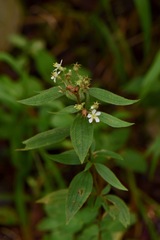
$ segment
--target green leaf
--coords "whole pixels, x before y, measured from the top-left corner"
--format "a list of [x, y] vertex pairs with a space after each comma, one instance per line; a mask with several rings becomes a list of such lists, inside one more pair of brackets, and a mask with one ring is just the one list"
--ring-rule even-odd
[[74, 177], [70, 184], [67, 198], [66, 207], [66, 218], [68, 224], [69, 222], [82, 206], [86, 201], [90, 194], [92, 190], [93, 185], [93, 181], [91, 173], [88, 171], [85, 171], [81, 172]]
[[26, 144], [26, 147], [23, 149], [26, 150], [35, 149], [48, 146], [59, 142], [65, 139], [69, 134], [69, 128], [54, 128], [56, 129], [49, 130], [38, 134], [24, 141], [23, 144]]
[[53, 123], [54, 127], [67, 127], [71, 126], [71, 124], [73, 121], [75, 116], [72, 115], [64, 112], [63, 113], [59, 112], [56, 114], [55, 115], [52, 120], [52, 125]]
[[[141, 93], [142, 97], [147, 94], [147, 93], [151, 91], [152, 85], [153, 87], [156, 83], [159, 84], [159, 79], [160, 69], [159, 65], [160, 67], [160, 50], [156, 55], [154, 60], [152, 64], [144, 78], [142, 85], [142, 89]], [[158, 82], [157, 80], [158, 78]]]
[[[126, 76], [124, 65], [124, 60], [123, 55], [122, 55], [118, 46], [118, 44], [115, 40], [112, 33], [106, 23], [98, 16], [97, 17], [95, 13], [91, 18], [91, 22], [94, 27], [100, 35], [101, 37], [100, 36], [101, 41], [104, 40], [104, 44], [106, 45], [107, 43], [109, 49], [113, 55], [115, 64], [115, 68], [118, 74], [121, 79], [122, 80], [123, 80], [127, 77]], [[105, 5], [106, 7], [106, 2]]]
[[107, 90], [102, 89], [98, 88], [90, 88], [89, 90], [89, 94], [94, 97], [101, 101], [106, 102], [104, 103], [108, 103], [116, 105], [129, 105], [137, 102], [139, 100], [130, 100], [115, 94]]
[[64, 95], [64, 93], [60, 92], [60, 90], [58, 86], [56, 87], [54, 87], [40, 92], [39, 94], [29, 98], [23, 100], [17, 101], [23, 104], [28, 105], [39, 106], [45, 104], [49, 102], [51, 102], [60, 97]]
[[77, 116], [73, 122], [72, 126], [70, 131], [71, 139], [74, 149], [79, 157], [81, 163], [83, 163], [86, 157], [93, 140], [93, 124], [90, 124], [86, 118], [85, 118], [81, 115], [77, 115]]
[[41, 49], [37, 51], [32, 55], [35, 61], [35, 64], [38, 71], [43, 78], [46, 79], [50, 80], [50, 74], [53, 68], [53, 62], [55, 62], [55, 58], [45, 49]]
[[94, 164], [97, 171], [102, 178], [108, 183], [112, 186], [118, 189], [123, 190], [127, 190], [127, 188], [121, 184], [121, 183], [115, 175], [109, 168], [104, 165], [99, 163], [96, 163]]
[[140, 19], [143, 32], [144, 40], [144, 49], [145, 55], [149, 50], [151, 42], [151, 11], [150, 1], [148, 0], [134, 0]]
[[69, 106], [68, 106], [62, 109], [62, 111], [61, 109], [59, 113], [64, 113], [62, 112], [69, 113], [75, 113], [79, 111], [80, 110], [78, 110], [73, 106], [75, 105], [71, 105]]
[[[107, 195], [107, 200], [108, 200], [114, 204], [118, 209], [119, 210], [118, 213], [118, 218], [121, 223], [126, 227], [130, 225], [130, 213], [128, 208], [124, 202], [123, 200], [118, 197], [114, 195]], [[113, 209], [109, 210], [112, 211], [112, 210]]]
[[101, 194], [104, 195], [105, 195], [109, 193], [111, 189], [111, 186], [109, 184], [102, 190]]
[[157, 135], [156, 137], [151, 144], [147, 151], [147, 156], [150, 155], [152, 155], [152, 159], [150, 167], [150, 177], [153, 177], [158, 163], [159, 163], [160, 151], [160, 135]]
[[[95, 223], [95, 221], [90, 225], [89, 225], [85, 228], [83, 228], [83, 230], [80, 235], [80, 238], [77, 239], [81, 240], [95, 240], [99, 239], [99, 227], [97, 223]], [[109, 239], [107, 238], [106, 238], [107, 240]]]
[[22, 73], [23, 73], [21, 64], [18, 62], [18, 60], [9, 54], [5, 52], [1, 52], [0, 55], [0, 61], [4, 61], [5, 62], [15, 70], [18, 74], [22, 75]]
[[59, 203], [59, 202], [64, 200], [64, 198], [65, 200], [68, 192], [68, 189], [60, 189], [62, 190], [58, 190], [48, 194], [42, 198], [36, 201], [37, 203], [50, 204], [54, 205], [55, 204]]
[[142, 153], [141, 153], [138, 151], [130, 149], [126, 149], [123, 153], [123, 155], [124, 161], [120, 161], [117, 159], [116, 161], [117, 165], [135, 172], [141, 173], [145, 173], [147, 170], [147, 163], [145, 158]]
[[97, 156], [98, 158], [101, 157], [103, 158], [104, 157], [107, 159], [114, 158], [112, 159], [117, 159], [122, 161], [123, 159], [123, 157], [119, 154], [115, 152], [103, 149], [95, 152], [94, 151], [95, 158], [95, 160]]
[[135, 123], [130, 123], [119, 119], [109, 114], [102, 112], [101, 113], [101, 114], [99, 118], [101, 119], [99, 120], [106, 124], [112, 127], [117, 128], [128, 127], [134, 124]]
[[70, 151], [66, 151], [60, 154], [56, 154], [52, 155], [51, 154], [47, 154], [47, 156], [49, 159], [54, 161], [57, 162], [68, 165], [79, 165], [80, 163], [80, 161], [77, 155], [74, 150], [68, 150]]

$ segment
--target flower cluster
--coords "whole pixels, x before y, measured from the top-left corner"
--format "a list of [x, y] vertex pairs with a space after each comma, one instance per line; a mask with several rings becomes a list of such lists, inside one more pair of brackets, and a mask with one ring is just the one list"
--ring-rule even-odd
[[90, 83], [90, 78], [88, 77], [84, 77], [80, 76], [76, 83], [81, 89], [86, 90], [84, 89], [89, 89]]
[[98, 109], [99, 106], [99, 103], [98, 102], [94, 102], [94, 104], [90, 107], [90, 111], [89, 112], [84, 108], [85, 102], [84, 102], [80, 104], [75, 104], [74, 108], [79, 111], [82, 111], [82, 115], [88, 118], [89, 123], [92, 123], [94, 120], [96, 123], [100, 122], [99, 116], [101, 115], [101, 112], [96, 110]]
[[[71, 98], [73, 100], [77, 100], [77, 104], [73, 105], [76, 110], [81, 111], [82, 116], [86, 117], [91, 124], [94, 120], [96, 123], [100, 122], [99, 116], [101, 115], [101, 112], [96, 110], [99, 108], [99, 103], [95, 101], [88, 111], [86, 107], [85, 106], [85, 101], [84, 101], [86, 97], [85, 95], [90, 85], [90, 80], [91, 80], [88, 76], [84, 76], [80, 74], [79, 75], [79, 70], [81, 66], [81, 65], [77, 63], [73, 65], [72, 69], [73, 70], [62, 67], [62, 59], [59, 64], [57, 62], [53, 64], [54, 69], [52, 73], [51, 78], [55, 83], [58, 77], [59, 78], [62, 80], [62, 81], [64, 85], [60, 86], [60, 90], [61, 92], [65, 92], [67, 97]], [[60, 73], [65, 71], [64, 76], [65, 77], [61, 79], [60, 75]]]

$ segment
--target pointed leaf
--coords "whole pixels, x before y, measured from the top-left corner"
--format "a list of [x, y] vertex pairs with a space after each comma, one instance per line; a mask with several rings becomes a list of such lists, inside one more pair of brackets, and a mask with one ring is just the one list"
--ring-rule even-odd
[[51, 145], [59, 142], [65, 139], [69, 134], [69, 128], [54, 128], [56, 129], [49, 130], [38, 134], [24, 141], [23, 143], [27, 145], [26, 146], [24, 150], [37, 149], [35, 148], [45, 147], [49, 145]]
[[151, 7], [150, 0], [134, 0], [135, 6], [136, 4], [137, 10], [139, 15], [142, 28], [143, 32], [144, 44], [144, 50], [145, 54], [147, 54], [149, 50], [151, 42], [151, 37], [152, 35], [151, 30], [152, 24]]
[[64, 93], [60, 92], [60, 90], [58, 86], [56, 87], [54, 87], [40, 92], [39, 94], [29, 98], [23, 100], [17, 101], [23, 104], [28, 105], [39, 106], [45, 104], [54, 100], [64, 95]]
[[118, 197], [114, 195], [107, 195], [107, 200], [108, 200], [114, 204], [118, 209], [119, 211], [118, 218], [121, 223], [126, 227], [130, 225], [130, 214], [129, 210], [127, 206], [124, 202], [123, 200]]
[[48, 194], [42, 198], [36, 201], [37, 203], [50, 204], [57, 204], [57, 202], [64, 201], [62, 200], [66, 199], [67, 193], [68, 193], [68, 189], [60, 189], [62, 190], [58, 190]]
[[75, 105], [71, 105], [69, 106], [68, 106], [62, 109], [60, 112], [61, 113], [65, 112], [66, 113], [75, 113], [79, 111], [80, 110], [78, 110], [73, 106]]
[[89, 90], [89, 94], [94, 97], [106, 103], [108, 103], [116, 105], [129, 105], [137, 102], [139, 100], [130, 100], [115, 94], [109, 91], [103, 89], [97, 88], [90, 88]]
[[71, 134], [71, 139], [74, 149], [79, 157], [79, 158], [82, 164], [83, 163], [91, 145], [93, 140], [93, 124], [90, 124], [86, 118], [80, 115], [78, 115], [75, 119], [71, 127], [70, 136]]
[[99, 120], [106, 124], [112, 127], [118, 128], [127, 127], [128, 127], [134, 124], [135, 123], [130, 123], [117, 118], [109, 114], [102, 112], [101, 113], [101, 114], [99, 118], [101, 119]]
[[95, 152], [94, 151], [95, 156], [102, 157], [104, 157], [108, 159], [113, 158], [114, 159], [123, 160], [123, 157], [119, 154], [115, 152], [108, 150], [103, 149]]
[[[152, 86], [156, 85], [158, 83], [159, 79], [160, 71], [160, 52], [159, 50], [155, 57], [152, 64], [148, 70], [144, 78], [142, 85], [142, 89], [141, 94], [143, 98], [147, 93], [149, 93], [151, 90]], [[157, 80], [158, 78], [158, 81]]]
[[66, 151], [60, 154], [52, 154], [54, 155], [48, 154], [47, 156], [49, 159], [54, 161], [57, 162], [64, 164], [71, 165], [79, 165], [80, 163], [80, 161], [77, 155], [74, 150], [68, 150], [70, 151]]
[[69, 222], [82, 206], [86, 201], [90, 194], [92, 190], [93, 185], [93, 181], [91, 173], [88, 171], [83, 171], [75, 176], [70, 184], [67, 198], [66, 207], [66, 217], [67, 223]]
[[94, 164], [97, 171], [102, 178], [108, 183], [112, 186], [118, 189], [123, 190], [127, 190], [125, 186], [122, 185], [122, 184], [115, 175], [109, 168], [102, 164], [98, 163]]

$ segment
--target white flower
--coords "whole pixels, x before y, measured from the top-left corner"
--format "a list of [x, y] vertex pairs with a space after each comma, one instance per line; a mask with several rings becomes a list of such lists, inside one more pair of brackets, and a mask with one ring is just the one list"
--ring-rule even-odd
[[57, 63], [57, 62], [52, 65], [55, 67], [55, 68], [52, 73], [51, 78], [51, 80], [52, 78], [55, 83], [56, 81], [56, 79], [61, 72], [62, 71], [64, 71], [64, 68], [62, 66], [62, 61], [64, 60], [61, 60], [60, 63]]
[[51, 77], [51, 78], [55, 83], [56, 81], [56, 79], [60, 73], [60, 71], [56, 72], [58, 71], [53, 71]]
[[63, 69], [62, 64], [63, 60], [61, 60], [60, 63], [57, 63], [57, 62], [52, 65], [56, 68], [55, 69], [54, 71], [59, 71], [57, 70], [62, 71]]
[[100, 116], [101, 112], [97, 111], [95, 109], [91, 111], [92, 112], [88, 114], [87, 117], [88, 119], [89, 117], [89, 123], [92, 123], [93, 121], [98, 122], [100, 122], [100, 120], [98, 116]]

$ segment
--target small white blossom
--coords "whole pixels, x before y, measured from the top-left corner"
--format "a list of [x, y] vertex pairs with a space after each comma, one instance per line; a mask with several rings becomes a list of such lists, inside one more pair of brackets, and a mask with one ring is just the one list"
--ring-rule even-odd
[[100, 111], [96, 111], [94, 108], [91, 112], [91, 114], [90, 112], [87, 116], [88, 119], [89, 117], [89, 123], [92, 123], [93, 121], [98, 122], [100, 122], [100, 120], [98, 116], [100, 116], [101, 112]]
[[56, 84], [56, 79], [60, 73], [60, 71], [56, 72], [58, 71], [53, 71], [51, 77], [51, 78]]
[[63, 61], [62, 59], [59, 64], [58, 62], [57, 64], [57, 62], [52, 65], [55, 67], [54, 71], [59, 71], [57, 70], [62, 71], [63, 71], [62, 63]]
[[53, 64], [53, 68], [54, 66], [55, 68], [52, 73], [51, 78], [55, 83], [56, 81], [56, 79], [61, 72], [62, 71], [64, 71], [64, 68], [62, 66], [62, 61], [64, 60], [61, 60], [60, 63], [57, 63], [57, 62]]

